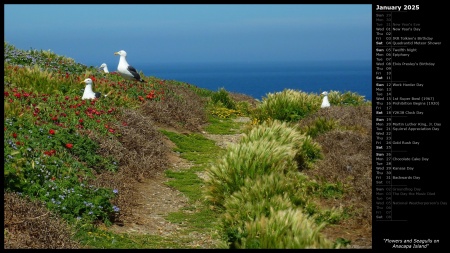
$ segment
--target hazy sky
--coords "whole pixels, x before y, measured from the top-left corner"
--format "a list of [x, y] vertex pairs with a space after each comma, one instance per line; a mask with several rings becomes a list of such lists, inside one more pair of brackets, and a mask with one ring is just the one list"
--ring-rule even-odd
[[20, 49], [27, 50], [31, 49], [46, 50], [72, 58], [77, 62], [90, 66], [98, 66], [105, 61], [113, 70], [118, 62], [118, 57], [113, 53], [123, 49], [128, 53], [127, 59], [130, 64], [135, 65], [151, 62], [169, 63], [174, 62], [234, 62], [334, 60], [371, 60], [371, 4], [281, 4], [255, 5], [233, 4], [148, 4], [112, 5], [98, 4], [94, 5], [50, 4], [5, 4], [4, 9], [4, 31], [5, 41]]

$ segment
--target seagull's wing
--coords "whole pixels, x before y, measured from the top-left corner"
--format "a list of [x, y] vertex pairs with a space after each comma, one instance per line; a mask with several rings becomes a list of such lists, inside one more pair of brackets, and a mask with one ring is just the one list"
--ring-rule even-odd
[[130, 65], [127, 68], [127, 69], [133, 76], [136, 80], [140, 80], [140, 76], [138, 72], [137, 72], [135, 68]]

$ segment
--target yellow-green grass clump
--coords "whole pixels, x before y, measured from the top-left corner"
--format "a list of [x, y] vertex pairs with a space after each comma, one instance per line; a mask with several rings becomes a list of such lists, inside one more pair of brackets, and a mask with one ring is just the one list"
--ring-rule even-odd
[[253, 179], [259, 176], [276, 171], [280, 173], [285, 173], [289, 171], [296, 171], [300, 168], [309, 168], [314, 161], [321, 158], [321, 147], [309, 137], [302, 134], [293, 127], [288, 126], [287, 122], [275, 121], [271, 122], [265, 122], [261, 125], [256, 127], [244, 134], [239, 143], [228, 147], [226, 154], [214, 165], [207, 169], [208, 179], [206, 182], [207, 199], [216, 205], [222, 206], [223, 200], [237, 190], [243, 185], [245, 178]]
[[329, 92], [328, 93], [328, 97], [329, 101], [332, 106], [337, 106], [341, 105], [346, 106], [351, 106], [366, 105], [371, 104], [371, 102], [366, 100], [364, 96], [362, 96], [355, 92], [348, 91], [344, 92], [335, 91], [331, 91]]
[[291, 89], [284, 89], [283, 91], [274, 93], [268, 93], [267, 96], [262, 99], [262, 103], [255, 109], [254, 116], [257, 120], [261, 122], [270, 118], [288, 122], [297, 121], [319, 110], [321, 103], [321, 97], [315, 94], [300, 91]]
[[296, 153], [295, 158], [298, 164], [298, 169], [306, 169], [311, 168], [314, 162], [324, 157], [321, 151], [321, 146], [313, 140], [310, 136], [302, 134], [296, 127], [290, 126], [289, 123], [276, 120], [272, 121], [266, 121], [259, 125], [249, 130], [243, 136], [240, 141], [242, 143], [248, 142], [259, 139], [272, 140], [278, 141], [280, 145], [292, 145]]
[[217, 206], [222, 206], [224, 199], [228, 197], [236, 191], [243, 185], [246, 178], [254, 179], [258, 176], [270, 173], [276, 171], [280, 173], [296, 170], [297, 165], [294, 159], [296, 152], [291, 145], [281, 145], [275, 140], [270, 141], [264, 140], [257, 140], [251, 142], [232, 145], [229, 146], [227, 152], [223, 157], [219, 159], [217, 163], [206, 170], [208, 177], [206, 181], [206, 191], [207, 199]]
[[297, 172], [289, 172], [285, 174], [274, 172], [267, 175], [263, 175], [253, 180], [247, 178], [241, 188], [224, 201], [225, 212], [221, 218], [221, 222], [224, 228], [230, 244], [239, 243], [240, 239], [246, 235], [245, 224], [263, 216], [270, 217], [273, 211], [282, 210], [308, 205], [310, 205], [307, 196], [307, 192], [299, 188], [302, 184], [307, 182], [307, 177]]
[[335, 248], [335, 244], [328, 240], [320, 234], [320, 231], [323, 227], [323, 225], [318, 225], [299, 209], [295, 209], [275, 210], [272, 206], [271, 211], [272, 215], [268, 217], [264, 216], [258, 217], [253, 221], [245, 222], [246, 237], [242, 238], [241, 242], [234, 245], [237, 248], [254, 248], [277, 249], [308, 249], [331, 248]]

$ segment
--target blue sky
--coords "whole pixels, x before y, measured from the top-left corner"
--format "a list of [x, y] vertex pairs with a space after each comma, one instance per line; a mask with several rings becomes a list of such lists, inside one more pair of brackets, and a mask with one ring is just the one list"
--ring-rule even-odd
[[133, 65], [159, 62], [164, 63], [187, 62], [271, 62], [325, 60], [371, 60], [372, 29], [371, 4], [270, 4], [266, 5], [222, 4], [148, 4], [144, 5], [66, 4], [55, 5], [51, 4], [5, 4], [4, 9], [4, 40], [20, 49], [49, 50], [57, 54], [72, 58], [77, 62], [87, 65], [98, 66], [105, 61], [110, 67], [118, 63], [118, 57], [113, 53], [123, 49], [128, 53], [127, 60]]

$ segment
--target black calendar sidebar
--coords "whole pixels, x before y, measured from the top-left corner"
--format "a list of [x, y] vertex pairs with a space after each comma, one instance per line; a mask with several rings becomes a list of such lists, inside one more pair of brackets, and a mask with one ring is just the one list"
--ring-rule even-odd
[[448, 190], [450, 183], [447, 175], [448, 165], [446, 158], [450, 156], [448, 146], [448, 119], [446, 95], [449, 71], [446, 67], [448, 63], [448, 42], [446, 38], [445, 7], [435, 3], [404, 3], [380, 1], [372, 4], [372, 36], [373, 148], [372, 152], [373, 166], [372, 174], [373, 198], [373, 249], [378, 250], [414, 248], [421, 249], [445, 249], [449, 244], [447, 233], [443, 232], [449, 227]]

